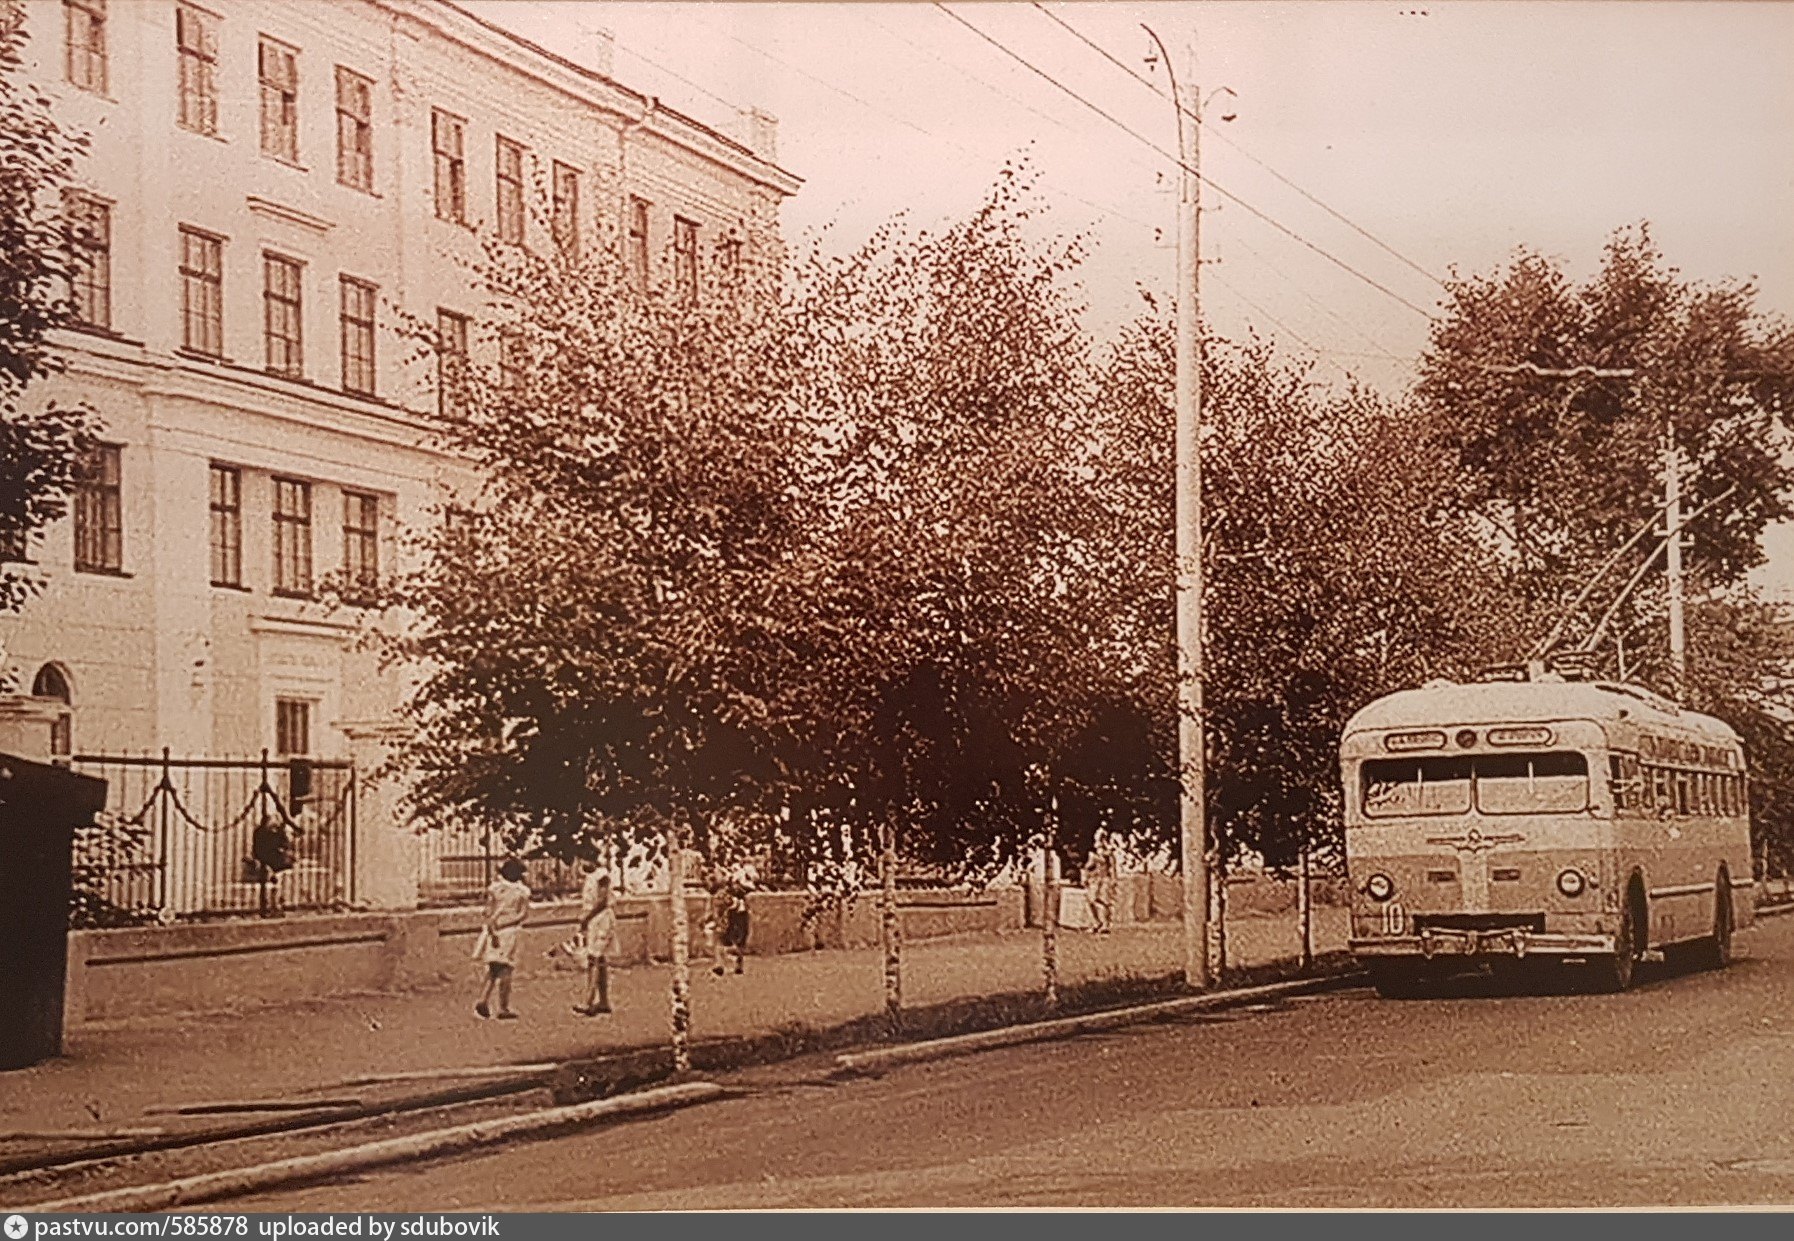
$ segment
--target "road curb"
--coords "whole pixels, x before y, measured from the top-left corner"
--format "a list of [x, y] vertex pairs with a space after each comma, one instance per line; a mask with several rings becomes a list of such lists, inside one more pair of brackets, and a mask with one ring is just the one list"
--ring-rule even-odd
[[896, 1066], [1034, 1042], [1047, 1041], [1190, 1014], [1230, 1008], [1258, 1001], [1330, 990], [1363, 983], [1363, 975], [1354, 973], [1274, 983], [1230, 991], [1216, 992], [903, 1045], [836, 1055], [837, 1071], [849, 1074], [872, 1074]]
[[1768, 905], [1757, 906], [1756, 913], [1757, 917], [1769, 917], [1794, 912], [1794, 902], [1784, 902]]
[[728, 1092], [712, 1082], [691, 1082], [517, 1116], [479, 1122], [346, 1148], [150, 1185], [119, 1189], [25, 1206], [33, 1215], [86, 1212], [155, 1213], [404, 1161], [434, 1157], [517, 1138], [544, 1136], [601, 1120], [661, 1111], [716, 1100]]

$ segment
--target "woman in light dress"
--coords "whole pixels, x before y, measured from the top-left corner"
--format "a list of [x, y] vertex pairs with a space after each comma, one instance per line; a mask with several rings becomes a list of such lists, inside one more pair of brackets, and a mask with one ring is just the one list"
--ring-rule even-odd
[[515, 1019], [518, 1015], [511, 1009], [511, 990], [522, 928], [528, 914], [531, 892], [524, 880], [524, 866], [520, 860], [511, 857], [500, 866], [500, 877], [488, 887], [484, 922], [473, 955], [487, 966], [485, 985], [474, 1011], [482, 1018], [492, 1016], [490, 1005], [496, 989], [499, 1019]]

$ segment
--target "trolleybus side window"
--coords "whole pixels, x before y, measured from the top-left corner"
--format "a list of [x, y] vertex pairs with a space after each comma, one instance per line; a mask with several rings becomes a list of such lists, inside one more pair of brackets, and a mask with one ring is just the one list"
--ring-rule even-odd
[[1645, 774], [1636, 756], [1629, 754], [1610, 754], [1609, 759], [1613, 803], [1615, 811], [1638, 812], [1646, 808], [1650, 801], [1650, 794], [1645, 779]]
[[1474, 758], [1477, 809], [1486, 814], [1548, 813], [1571, 813], [1586, 809], [1589, 798], [1589, 773], [1585, 755], [1567, 750], [1540, 753], [1485, 755]]
[[1372, 817], [1397, 817], [1415, 815], [1463, 814], [1469, 811], [1471, 804], [1471, 761], [1464, 758], [1428, 757], [1367, 760], [1362, 767], [1362, 803], [1366, 814]]

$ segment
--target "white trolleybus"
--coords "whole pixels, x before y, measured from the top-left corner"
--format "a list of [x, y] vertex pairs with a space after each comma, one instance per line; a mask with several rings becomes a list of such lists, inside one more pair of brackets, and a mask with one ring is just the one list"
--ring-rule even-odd
[[1733, 932], [1754, 920], [1755, 903], [1745, 767], [1739, 738], [1726, 724], [1628, 684], [1567, 681], [1547, 675], [1544, 679], [1432, 684], [1380, 698], [1351, 718], [1342, 741], [1347, 861], [1353, 891], [1351, 950], [1384, 996], [1416, 994], [1437, 977], [1484, 967], [1504, 971], [1542, 962], [1583, 968], [1606, 990], [1624, 990], [1648, 949], [1692, 965], [1723, 966], [1730, 957]]

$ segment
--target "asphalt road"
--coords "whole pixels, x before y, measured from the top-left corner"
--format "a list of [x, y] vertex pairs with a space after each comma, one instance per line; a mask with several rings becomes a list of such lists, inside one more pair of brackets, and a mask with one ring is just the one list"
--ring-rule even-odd
[[1794, 1203], [1794, 917], [1775, 917], [1740, 938], [1740, 960], [1723, 973], [1674, 976], [1650, 966], [1628, 995], [1502, 994], [1474, 986], [1443, 1000], [1381, 1001], [1358, 989], [1227, 1015], [913, 1066], [874, 1080], [828, 1082], [820, 1064], [788, 1066], [746, 1078], [742, 1097], [608, 1129], [234, 1202], [247, 1210], [531, 1210], [1048, 1205], [1332, 1207], [1638, 1206]]

